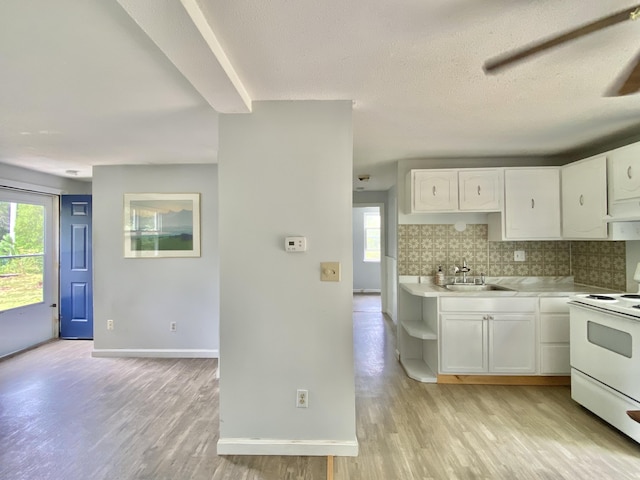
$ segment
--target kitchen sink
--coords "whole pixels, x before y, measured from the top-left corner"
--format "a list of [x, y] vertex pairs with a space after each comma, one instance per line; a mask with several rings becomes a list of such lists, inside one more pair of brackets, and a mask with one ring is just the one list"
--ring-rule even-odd
[[492, 284], [448, 284], [441, 287], [454, 291], [462, 291], [466, 292], [481, 291], [515, 291], [509, 288], [498, 285]]

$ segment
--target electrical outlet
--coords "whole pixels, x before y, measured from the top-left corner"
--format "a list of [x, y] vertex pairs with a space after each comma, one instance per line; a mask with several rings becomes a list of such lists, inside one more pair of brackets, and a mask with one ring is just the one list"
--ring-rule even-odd
[[108, 319], [107, 322], [107, 330], [114, 330], [114, 321], [112, 319]]
[[514, 261], [525, 261], [526, 257], [525, 255], [525, 251], [519, 250], [521, 251], [514, 251]]
[[177, 322], [173, 321], [171, 322], [170, 323], [170, 331], [172, 332], [176, 332], [177, 330]]
[[308, 390], [303, 389], [299, 389], [297, 390], [296, 401], [296, 407], [299, 408], [308, 408], [308, 400], [309, 402], [308, 394]]

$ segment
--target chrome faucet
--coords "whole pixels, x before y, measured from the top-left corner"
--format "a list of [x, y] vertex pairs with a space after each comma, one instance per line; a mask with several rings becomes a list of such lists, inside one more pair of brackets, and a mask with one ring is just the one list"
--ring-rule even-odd
[[461, 269], [459, 270], [462, 272], [463, 276], [462, 283], [467, 283], [467, 273], [470, 272], [470, 268], [469, 268], [467, 263], [466, 258], [463, 258], [463, 265]]

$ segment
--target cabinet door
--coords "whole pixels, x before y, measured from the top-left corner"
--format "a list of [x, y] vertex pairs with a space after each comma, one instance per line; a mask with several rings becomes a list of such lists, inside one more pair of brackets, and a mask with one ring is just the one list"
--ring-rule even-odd
[[487, 170], [474, 170], [461, 170], [458, 175], [459, 187], [459, 206], [460, 210], [476, 211], [500, 211], [502, 203], [502, 171], [497, 169]]
[[493, 373], [499, 373], [518, 374], [535, 372], [535, 315], [517, 314], [489, 314], [489, 371]]
[[540, 314], [540, 343], [569, 343], [569, 325], [570, 323], [568, 314]]
[[567, 375], [571, 373], [570, 360], [570, 349], [569, 344], [547, 344], [541, 346], [540, 373], [544, 375], [559, 374]]
[[[563, 238], [602, 239], [607, 238], [607, 225], [604, 218], [607, 212], [607, 191], [606, 156], [599, 156], [591, 159], [570, 164], [562, 168], [562, 234]], [[637, 175], [640, 179], [640, 168]]]
[[441, 364], [441, 372], [446, 373], [480, 373], [487, 372], [487, 356], [486, 321], [484, 315], [452, 315], [441, 315]]
[[505, 170], [505, 235], [507, 239], [560, 239], [560, 181], [558, 168], [532, 168], [530, 169], [521, 169]]
[[411, 191], [412, 195], [411, 202], [411, 209], [412, 213], [439, 211], [454, 211], [458, 209], [458, 195], [457, 172], [454, 170], [419, 170], [411, 172]]
[[631, 199], [640, 198], [640, 143], [630, 145], [614, 150], [609, 155], [611, 168], [613, 192], [612, 198], [613, 202], [622, 201]]

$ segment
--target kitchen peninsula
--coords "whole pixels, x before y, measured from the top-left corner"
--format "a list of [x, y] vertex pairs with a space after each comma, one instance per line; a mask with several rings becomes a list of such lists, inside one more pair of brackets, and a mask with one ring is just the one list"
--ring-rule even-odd
[[569, 311], [567, 303], [570, 296], [581, 293], [609, 293], [607, 289], [575, 284], [572, 277], [486, 277], [486, 284], [499, 286], [500, 290], [453, 291], [433, 283], [430, 277], [400, 276], [398, 312], [398, 356], [408, 376], [422, 382], [437, 383], [532, 384], [569, 384]]

